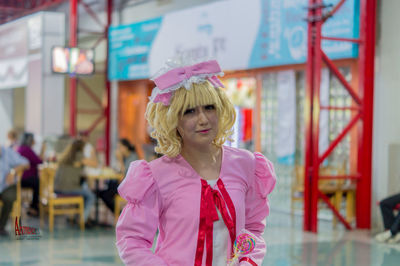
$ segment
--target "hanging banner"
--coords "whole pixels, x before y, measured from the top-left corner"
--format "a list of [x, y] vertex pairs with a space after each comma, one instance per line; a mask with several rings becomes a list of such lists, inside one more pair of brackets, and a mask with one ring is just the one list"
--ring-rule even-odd
[[277, 73], [277, 88], [278, 108], [277, 129], [275, 149], [279, 163], [287, 165], [293, 165], [294, 163], [296, 146], [296, 87], [295, 70], [289, 70], [287, 71], [282, 71]]
[[110, 27], [109, 38], [109, 78], [112, 80], [123, 80], [148, 78], [150, 73], [149, 66], [149, 58], [153, 42], [161, 26], [162, 19], [161, 17], [140, 23], [115, 27]]
[[[175, 56], [180, 55], [194, 59], [211, 57], [217, 59], [224, 70], [237, 70], [279, 65], [302, 63], [306, 62], [307, 32], [307, 25], [306, 21], [308, 0], [245, 0], [245, 9], [243, 0], [227, 0], [170, 13], [164, 16], [133, 24], [110, 27], [109, 32], [109, 80], [130, 80], [148, 78], [163, 66], [166, 60]], [[358, 0], [347, 0], [335, 15], [324, 24], [322, 31], [325, 36], [356, 38], [358, 34]], [[351, 43], [328, 41], [323, 41], [322, 47], [332, 59], [358, 57], [356, 45]], [[340, 0], [330, 0], [329, 3], [336, 3]]]
[[28, 51], [27, 44], [27, 33], [26, 24], [20, 21], [7, 24], [1, 27], [0, 28], [0, 89], [10, 89], [10, 88], [26, 86], [28, 82], [28, 77], [27, 64], [28, 60], [27, 55]]

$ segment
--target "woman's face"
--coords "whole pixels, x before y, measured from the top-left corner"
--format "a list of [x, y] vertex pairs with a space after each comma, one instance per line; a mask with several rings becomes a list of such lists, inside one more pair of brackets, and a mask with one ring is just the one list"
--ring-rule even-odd
[[192, 146], [207, 145], [211, 144], [216, 137], [218, 130], [218, 118], [216, 109], [214, 105], [207, 105], [203, 106], [199, 106], [185, 110], [182, 119], [178, 123], [178, 131], [182, 138], [184, 146]]

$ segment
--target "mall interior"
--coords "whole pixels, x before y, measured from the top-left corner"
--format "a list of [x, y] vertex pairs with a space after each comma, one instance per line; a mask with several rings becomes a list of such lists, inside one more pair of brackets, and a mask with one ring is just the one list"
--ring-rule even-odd
[[[270, 209], [263, 235], [267, 248], [262, 264], [242, 261], [240, 265], [369, 265], [400, 265], [400, 92], [398, 88], [400, 63], [400, 38], [398, 33], [400, 1], [392, 0], [145, 0], [19, 0], [0, 3], [0, 210], [11, 208], [6, 219], [0, 219], [0, 265], [124, 265], [117, 248], [116, 227], [118, 219], [127, 202], [114, 190], [123, 179], [131, 161], [141, 159], [149, 162], [163, 156], [154, 151], [157, 141], [149, 136], [152, 130], [145, 118], [146, 107], [155, 84], [151, 79], [170, 59], [217, 60], [224, 74], [220, 79], [236, 113], [232, 137], [223, 145], [264, 154], [275, 166], [276, 186], [268, 196]], [[62, 194], [55, 177], [74, 149], [77, 144], [84, 161], [76, 170], [65, 169], [66, 176], [79, 174], [80, 187], [86, 194]], [[14, 154], [15, 166], [29, 161], [31, 168], [8, 167], [7, 154]], [[146, 244], [153, 253], [156, 249], [157, 232], [153, 241]], [[156, 265], [142, 260], [126, 265]], [[6, 202], [13, 187], [11, 205]], [[11, 185], [7, 183], [10, 176], [15, 179]], [[34, 167], [33, 178], [28, 172]], [[239, 265], [228, 261], [224, 265]]]

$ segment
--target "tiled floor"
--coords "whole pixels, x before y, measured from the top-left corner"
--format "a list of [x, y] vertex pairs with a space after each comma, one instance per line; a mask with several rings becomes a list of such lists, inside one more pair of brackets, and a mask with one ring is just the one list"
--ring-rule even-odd
[[[0, 238], [0, 265], [96, 265], [123, 265], [118, 255], [115, 245], [115, 233], [113, 227], [107, 227], [88, 229], [83, 232], [80, 231], [78, 226], [72, 227], [66, 224], [64, 217], [56, 217], [56, 225], [53, 235], [46, 230], [41, 231], [41, 237], [37, 240], [16, 240], [14, 236], [7, 239]], [[23, 226], [39, 228], [39, 220], [30, 218], [22, 221]], [[15, 231], [9, 227], [10, 231]]]
[[318, 234], [309, 233], [301, 231], [302, 225], [302, 217], [296, 217], [292, 219], [289, 215], [276, 212], [272, 212], [267, 227], [265, 238], [268, 244], [268, 251], [263, 265], [275, 265], [279, 266], [300, 265], [332, 265], [336, 266], [347, 265], [377, 266], [381, 265], [388, 266], [400, 266], [400, 244], [394, 245], [382, 244], [373, 240], [371, 233], [367, 230], [361, 230], [347, 231], [340, 225], [337, 230], [333, 230], [331, 221], [319, 221]]
[[[301, 217], [290, 218], [290, 215], [272, 211], [269, 220], [265, 236], [268, 246], [268, 251], [263, 265], [287, 266], [292, 265], [355, 265], [376, 266], [380, 265], [389, 266], [400, 265], [400, 244], [394, 245], [381, 244], [372, 240], [370, 231], [346, 231], [340, 227], [336, 230], [332, 230], [331, 222], [321, 221], [319, 225], [319, 234], [305, 233], [301, 230]], [[122, 265], [115, 247], [114, 228], [99, 228], [87, 230], [82, 234], [78, 228], [68, 227], [62, 220], [58, 219], [58, 224], [54, 234], [50, 235], [47, 231], [42, 231], [40, 240], [30, 240], [0, 239], [0, 265]], [[26, 219], [22, 224], [31, 227], [38, 227], [38, 219]]]

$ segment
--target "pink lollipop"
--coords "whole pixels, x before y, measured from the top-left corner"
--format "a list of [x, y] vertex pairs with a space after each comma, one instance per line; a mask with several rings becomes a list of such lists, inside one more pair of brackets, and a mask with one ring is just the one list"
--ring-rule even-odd
[[243, 234], [238, 235], [234, 243], [234, 247], [235, 257], [239, 255], [244, 255], [248, 254], [254, 250], [256, 241], [255, 240], [251, 235], [246, 233], [241, 233]]

